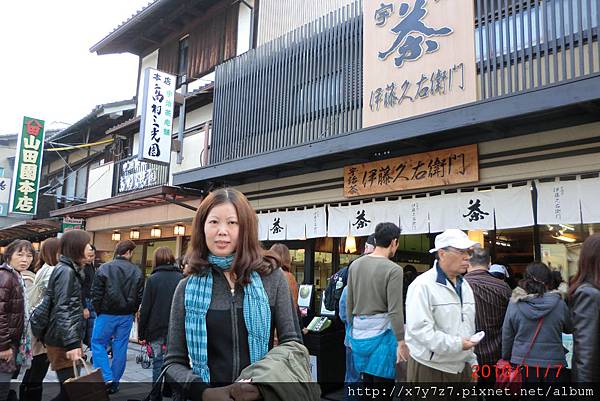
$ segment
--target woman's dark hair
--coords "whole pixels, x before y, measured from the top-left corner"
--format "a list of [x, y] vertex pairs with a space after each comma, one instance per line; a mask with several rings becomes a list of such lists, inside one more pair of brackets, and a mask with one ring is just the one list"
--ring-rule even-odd
[[593, 234], [586, 239], [583, 243], [579, 257], [578, 267], [578, 271], [571, 283], [568, 294], [570, 298], [578, 287], [585, 283], [587, 283], [599, 289], [600, 289], [600, 234]]
[[165, 265], [172, 265], [175, 263], [175, 259], [174, 255], [172, 251], [169, 247], [158, 247], [154, 252], [152, 266], [154, 268], [158, 266]]
[[284, 271], [289, 272], [291, 271], [291, 259], [289, 249], [285, 244], [277, 243], [271, 246], [270, 251], [277, 255], [280, 262], [280, 266]]
[[61, 244], [61, 240], [57, 238], [48, 238], [41, 243], [38, 261], [36, 265], [35, 272], [36, 272], [45, 264], [52, 266], [56, 266], [58, 263], [58, 255], [60, 251]]
[[524, 279], [519, 282], [519, 286], [525, 290], [529, 294], [536, 294], [541, 296], [550, 289], [552, 289], [553, 281], [552, 273], [546, 264], [539, 262], [532, 262], [527, 266]]
[[31, 242], [26, 240], [19, 239], [11, 242], [6, 248], [4, 253], [4, 257], [6, 264], [10, 263], [10, 261], [14, 253], [21, 251], [28, 252], [35, 256], [34, 250]]
[[86, 258], [85, 253], [86, 246], [91, 243], [91, 239], [88, 233], [82, 230], [72, 230], [63, 234], [61, 238], [60, 254], [70, 259], [77, 264], [80, 264], [82, 260]]
[[263, 250], [258, 239], [258, 220], [255, 212], [244, 195], [240, 192], [230, 188], [222, 188], [211, 192], [201, 203], [193, 220], [191, 238], [187, 254], [187, 259], [190, 274], [204, 273], [208, 265], [208, 250], [204, 230], [205, 223], [209, 213], [214, 207], [228, 203], [233, 205], [237, 213], [239, 233], [235, 256], [232, 266], [232, 270], [239, 284], [244, 285], [249, 283], [251, 271], [255, 270], [264, 275], [271, 273], [277, 267], [278, 259], [271, 253]]

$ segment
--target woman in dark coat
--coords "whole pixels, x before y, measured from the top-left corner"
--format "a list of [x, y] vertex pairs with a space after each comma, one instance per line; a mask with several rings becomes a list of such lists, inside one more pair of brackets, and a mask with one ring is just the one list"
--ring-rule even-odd
[[79, 230], [75, 230], [65, 233], [61, 238], [61, 242], [59, 262], [55, 268], [49, 282], [44, 303], [48, 298], [51, 308], [48, 327], [43, 340], [47, 346], [47, 352], [51, 367], [56, 373], [61, 385], [61, 391], [52, 401], [67, 400], [62, 384], [68, 379], [74, 377], [73, 362], [79, 360], [82, 356], [82, 346], [84, 321], [82, 300], [81, 295], [83, 278], [81, 270], [87, 261], [86, 250], [89, 252], [91, 248], [89, 235], [85, 231]]
[[[0, 266], [0, 400], [6, 399], [10, 388], [10, 381], [14, 373], [17, 369], [17, 365], [16, 361], [25, 327], [25, 294], [21, 283], [19, 274], [13, 266], [17, 264], [21, 258], [19, 256], [24, 250], [19, 245], [20, 241], [13, 241], [5, 250], [4, 257], [7, 262]], [[31, 257], [28, 262], [31, 263]], [[31, 250], [31, 243], [29, 247]]]
[[573, 346], [572, 369], [573, 380], [577, 382], [600, 382], [600, 234], [595, 234], [584, 240], [579, 259], [579, 269], [569, 290], [569, 297], [574, 328], [573, 335]]

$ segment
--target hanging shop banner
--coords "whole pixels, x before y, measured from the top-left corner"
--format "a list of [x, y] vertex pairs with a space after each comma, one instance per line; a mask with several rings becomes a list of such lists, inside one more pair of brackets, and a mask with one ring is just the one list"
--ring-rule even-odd
[[9, 206], [11, 189], [11, 179], [7, 178], [0, 178], [0, 216], [5, 217], [8, 215]]
[[441, 232], [449, 228], [458, 228], [461, 220], [458, 213], [459, 207], [458, 202], [458, 198], [456, 194], [443, 194], [436, 196], [431, 196], [427, 198], [426, 205], [429, 217], [429, 226], [430, 232], [434, 233]]
[[391, 221], [398, 225], [398, 216], [394, 217], [390, 216], [389, 212], [391, 211], [386, 202], [371, 202], [369, 203], [362, 203], [358, 205], [349, 206], [347, 210], [350, 220], [350, 234], [354, 236], [367, 236], [374, 233], [376, 226], [380, 223]]
[[259, 213], [257, 214], [258, 220], [258, 237], [259, 241], [267, 241], [268, 239], [268, 235], [270, 224], [270, 213]]
[[344, 196], [350, 197], [401, 191], [411, 189], [434, 187], [475, 182], [479, 180], [478, 150], [477, 144], [452, 148], [379, 161], [348, 166], [344, 167]]
[[65, 233], [69, 231], [76, 230], [84, 230], [85, 228], [85, 220], [81, 219], [65, 217], [62, 222], [62, 232]]
[[318, 238], [327, 236], [327, 216], [325, 206], [320, 207], [309, 208], [304, 211], [305, 223], [306, 238]]
[[155, 69], [147, 68], [145, 71], [143, 96], [140, 127], [140, 142], [138, 155], [138, 159], [141, 160], [165, 163], [169, 163], [171, 154], [171, 144], [176, 85], [176, 77]]
[[429, 232], [429, 224], [427, 202], [427, 198], [413, 198], [411, 199], [405, 199], [393, 202], [395, 205], [391, 206], [399, 212], [400, 226], [403, 234], [407, 235], [412, 234], [421, 234]]
[[368, 40], [363, 40], [363, 127], [367, 127], [477, 101], [476, 84], [475, 41], [473, 33], [474, 2], [470, 0], [436, 1], [428, 0], [399, 0], [377, 1], [363, 1], [363, 34]]
[[494, 220], [495, 202], [493, 197], [489, 191], [484, 192], [476, 191], [475, 192], [461, 193], [457, 194], [458, 218], [460, 223], [457, 228], [464, 230], [490, 230], [494, 229]]
[[269, 241], [279, 241], [286, 240], [286, 236], [287, 220], [288, 213], [285, 211], [278, 211], [269, 213], [269, 217], [268, 238]]
[[287, 224], [286, 229], [286, 240], [298, 240], [306, 238], [306, 212], [303, 208], [299, 210], [289, 210], [285, 213], [287, 214], [286, 220]]
[[584, 224], [596, 223], [600, 223], [600, 207], [597, 206], [600, 199], [600, 178], [593, 178], [591, 179], [584, 179], [579, 181], [579, 192], [581, 207], [582, 220]]
[[544, 183], [536, 182], [538, 197], [537, 204], [538, 224], [577, 224], [581, 223], [579, 199], [579, 181], [568, 181], [548, 182]]
[[337, 206], [333, 206], [329, 205], [328, 208], [327, 237], [345, 237], [349, 235], [350, 231], [350, 224], [349, 217], [347, 213], [347, 207]]
[[494, 189], [492, 195], [495, 201], [495, 213], [496, 229], [505, 229], [534, 226], [534, 216], [531, 191], [531, 184], [522, 186], [516, 187], [512, 187], [505, 189]]
[[37, 119], [24, 116], [21, 134], [18, 139], [11, 195], [10, 208], [10, 212], [15, 213], [34, 215], [36, 214], [38, 198], [38, 191], [42, 165], [44, 141], [44, 121]]

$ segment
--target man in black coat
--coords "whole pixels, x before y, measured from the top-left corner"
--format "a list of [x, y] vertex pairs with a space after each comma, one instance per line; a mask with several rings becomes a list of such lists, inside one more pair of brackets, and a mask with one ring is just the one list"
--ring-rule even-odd
[[[118, 243], [115, 249], [115, 256], [113, 260], [100, 266], [93, 281], [91, 294], [93, 306], [98, 316], [97, 316], [92, 335], [93, 366], [101, 368], [105, 382], [110, 385], [109, 392], [114, 393], [118, 391], [119, 382], [125, 370], [127, 355], [127, 345], [134, 317], [141, 303], [144, 287], [144, 277], [139, 267], [130, 261], [136, 246], [134, 242], [127, 240]], [[109, 363], [107, 350], [112, 337], [113, 363]]]
[[[183, 276], [180, 270], [175, 264], [175, 258], [169, 247], [160, 247], [154, 252], [153, 270], [146, 282], [140, 312], [138, 328], [138, 338], [149, 343], [152, 349], [153, 359], [153, 383], [157, 380], [161, 372], [166, 346], [172, 299], [176, 288]], [[162, 398], [159, 392], [152, 393], [152, 401], [158, 401]]]

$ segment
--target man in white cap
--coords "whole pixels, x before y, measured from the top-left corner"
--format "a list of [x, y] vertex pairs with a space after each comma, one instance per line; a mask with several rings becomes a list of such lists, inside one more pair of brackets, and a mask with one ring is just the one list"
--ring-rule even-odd
[[472, 366], [477, 364], [474, 348], [476, 342], [470, 339], [475, 333], [475, 302], [472, 289], [462, 276], [468, 268], [472, 249], [478, 243], [469, 239], [465, 233], [457, 229], [449, 229], [435, 237], [435, 247], [429, 251], [436, 254], [436, 261], [431, 269], [417, 277], [408, 288], [406, 307], [406, 329], [405, 340], [410, 352], [411, 357], [408, 362], [407, 382], [435, 382], [439, 383], [458, 382], [467, 382], [472, 380]]

